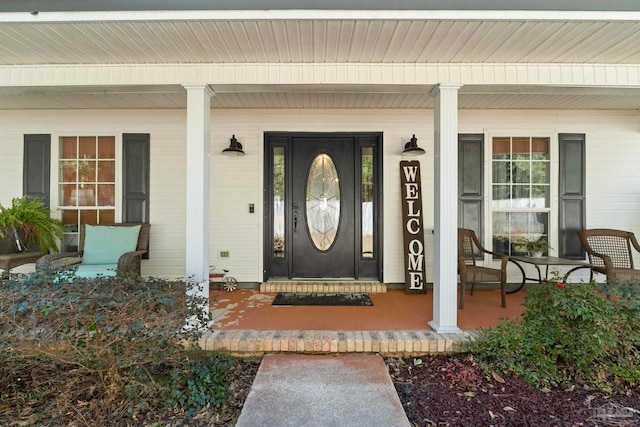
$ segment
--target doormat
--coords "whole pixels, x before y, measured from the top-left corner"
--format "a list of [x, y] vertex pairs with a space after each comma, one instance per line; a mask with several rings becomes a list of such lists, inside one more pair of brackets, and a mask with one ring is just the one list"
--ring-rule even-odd
[[284, 293], [280, 292], [274, 299], [272, 305], [289, 306], [374, 306], [368, 294], [364, 293], [289, 293], [291, 292]]

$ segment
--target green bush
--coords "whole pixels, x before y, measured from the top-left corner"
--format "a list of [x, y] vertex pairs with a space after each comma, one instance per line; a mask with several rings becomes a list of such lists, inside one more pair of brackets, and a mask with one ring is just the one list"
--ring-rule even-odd
[[[22, 279], [0, 283], [0, 424], [18, 421], [41, 425], [136, 425], [161, 419], [168, 413], [194, 413], [206, 406], [216, 406], [224, 399], [227, 387], [225, 374], [233, 362], [229, 358], [201, 351], [197, 346], [197, 341], [209, 319], [199, 309], [201, 302], [196, 298], [186, 298], [187, 284], [151, 278], [147, 280], [124, 276], [81, 281], [60, 280], [39, 272]], [[187, 318], [196, 319], [199, 327], [183, 329]]]
[[498, 327], [482, 330], [476, 340], [468, 343], [467, 347], [488, 369], [518, 375], [537, 386], [565, 386], [580, 385], [612, 391], [626, 387], [640, 385], [640, 317], [637, 312], [617, 302], [615, 298], [608, 299], [591, 283], [565, 285], [561, 283], [546, 283], [529, 291], [525, 299], [525, 310], [520, 321], [514, 319], [502, 320]]

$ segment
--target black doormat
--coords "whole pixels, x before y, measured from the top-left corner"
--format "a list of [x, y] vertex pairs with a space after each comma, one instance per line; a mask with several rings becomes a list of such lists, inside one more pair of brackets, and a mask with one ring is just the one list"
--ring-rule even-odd
[[374, 306], [368, 294], [364, 293], [350, 293], [346, 294], [340, 293], [284, 293], [280, 292], [274, 299], [272, 305], [297, 306]]

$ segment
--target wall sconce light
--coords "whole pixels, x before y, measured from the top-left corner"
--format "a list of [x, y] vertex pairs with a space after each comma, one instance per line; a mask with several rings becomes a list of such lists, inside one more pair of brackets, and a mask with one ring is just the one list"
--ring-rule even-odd
[[230, 140], [230, 146], [222, 151], [223, 156], [224, 155], [231, 156], [243, 156], [246, 154], [245, 153], [242, 149], [242, 143], [238, 142], [234, 135], [233, 134]]
[[425, 154], [425, 150], [417, 146], [417, 139], [414, 134], [410, 141], [406, 143], [402, 154], [403, 156], [412, 157], [421, 155]]

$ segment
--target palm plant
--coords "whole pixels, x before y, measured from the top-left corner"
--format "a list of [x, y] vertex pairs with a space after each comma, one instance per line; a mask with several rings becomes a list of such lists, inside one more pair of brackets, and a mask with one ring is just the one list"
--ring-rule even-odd
[[21, 244], [25, 247], [37, 247], [41, 252], [58, 251], [58, 242], [62, 239], [63, 229], [63, 225], [61, 221], [51, 218], [49, 209], [38, 199], [30, 199], [25, 196], [18, 198], [13, 198], [10, 207], [5, 207], [0, 204], [0, 238], [5, 238], [7, 234], [14, 234]]

